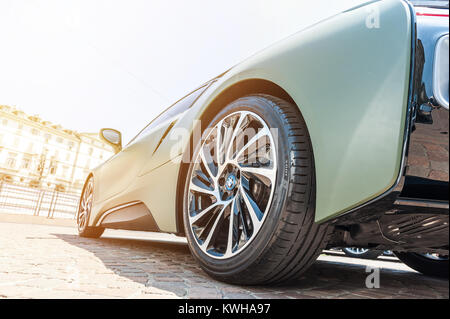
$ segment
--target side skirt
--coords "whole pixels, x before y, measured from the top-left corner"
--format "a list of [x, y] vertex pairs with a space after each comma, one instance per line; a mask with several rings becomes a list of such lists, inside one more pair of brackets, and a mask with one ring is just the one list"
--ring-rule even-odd
[[160, 231], [150, 211], [143, 202], [132, 202], [130, 203], [118, 206], [105, 212], [97, 224], [97, 226], [114, 229], [119, 229], [141, 231], [151, 231], [158, 232]]

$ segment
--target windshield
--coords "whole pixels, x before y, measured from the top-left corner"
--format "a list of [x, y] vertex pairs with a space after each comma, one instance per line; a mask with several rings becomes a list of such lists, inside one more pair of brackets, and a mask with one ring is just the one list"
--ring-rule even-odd
[[414, 6], [418, 6], [434, 8], [444, 8], [448, 9], [449, 7], [449, 1], [435, 0], [410, 0], [410, 1]]

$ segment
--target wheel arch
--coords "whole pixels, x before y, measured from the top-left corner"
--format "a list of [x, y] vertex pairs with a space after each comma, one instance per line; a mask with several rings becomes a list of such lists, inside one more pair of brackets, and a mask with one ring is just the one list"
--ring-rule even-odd
[[[298, 107], [291, 95], [279, 85], [269, 80], [258, 78], [250, 78], [234, 83], [222, 91], [208, 104], [203, 109], [201, 114], [198, 119], [203, 123], [209, 123], [220, 110], [221, 109], [230, 103], [240, 98], [253, 94], [267, 94], [282, 99], [291, 103]], [[179, 172], [176, 195], [176, 224], [177, 234], [185, 236], [184, 228], [182, 202], [184, 181], [188, 167], [188, 161], [182, 161]], [[189, 144], [190, 149], [193, 149], [193, 136], [191, 132]], [[202, 126], [202, 131], [206, 128]]]
[[292, 97], [291, 97], [287, 91], [277, 84], [269, 80], [258, 78], [250, 78], [232, 84], [221, 92], [205, 107], [199, 119], [203, 122], [210, 120], [218, 113], [220, 109], [239, 98], [252, 94], [267, 94], [287, 101], [293, 104], [296, 104]]

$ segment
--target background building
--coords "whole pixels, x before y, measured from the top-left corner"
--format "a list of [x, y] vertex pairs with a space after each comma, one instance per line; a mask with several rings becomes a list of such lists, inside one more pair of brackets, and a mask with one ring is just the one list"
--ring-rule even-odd
[[113, 149], [99, 138], [97, 133], [81, 133], [63, 128], [50, 122], [42, 120], [37, 116], [30, 116], [12, 106], [0, 105], [0, 181], [12, 183], [19, 183], [25, 186], [54, 189], [66, 192], [80, 192], [89, 170], [102, 163], [114, 154]]

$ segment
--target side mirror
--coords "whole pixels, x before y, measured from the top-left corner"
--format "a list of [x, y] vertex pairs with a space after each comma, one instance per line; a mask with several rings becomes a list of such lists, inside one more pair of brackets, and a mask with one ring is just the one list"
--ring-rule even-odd
[[122, 136], [120, 132], [114, 129], [108, 128], [104, 128], [102, 129], [101, 129], [99, 134], [101, 139], [114, 148], [115, 153], [117, 153], [121, 151], [122, 147]]

